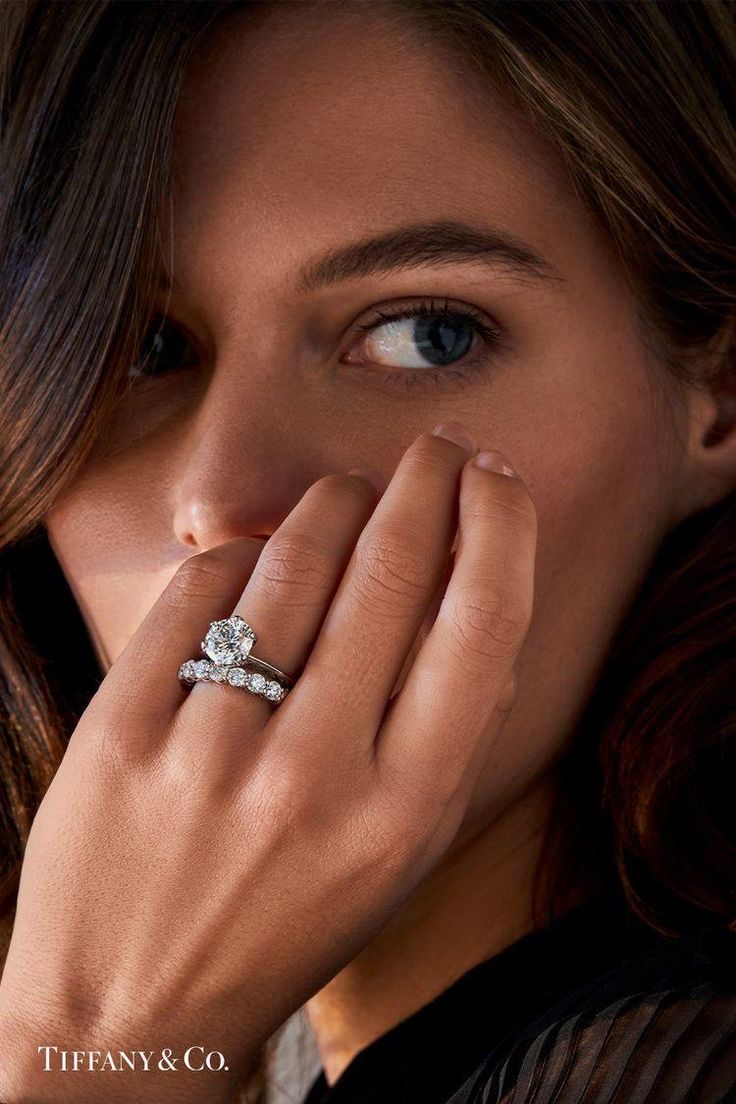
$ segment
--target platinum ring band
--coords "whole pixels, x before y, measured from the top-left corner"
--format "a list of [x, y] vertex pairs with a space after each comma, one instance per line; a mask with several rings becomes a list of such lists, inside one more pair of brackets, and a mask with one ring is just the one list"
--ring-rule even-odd
[[227, 667], [216, 664], [206, 658], [201, 660], [188, 660], [180, 666], [178, 674], [180, 681], [189, 686], [194, 685], [195, 682], [210, 681], [222, 684], [226, 683], [263, 697], [274, 704], [278, 704], [290, 691], [277, 680], [266, 678], [262, 673], [235, 666]]
[[241, 616], [234, 613], [231, 617], [210, 622], [206, 636], [201, 642], [201, 649], [205, 659], [190, 659], [181, 664], [178, 673], [179, 680], [188, 687], [199, 681], [212, 681], [218, 683], [226, 683], [259, 695], [276, 704], [281, 701], [293, 686], [293, 680], [284, 672], [250, 653], [257, 638], [255, 631]]
[[250, 654], [247, 660], [247, 664], [259, 671], [268, 678], [275, 679], [281, 682], [285, 687], [290, 688], [293, 686], [293, 681], [284, 672], [268, 663]]

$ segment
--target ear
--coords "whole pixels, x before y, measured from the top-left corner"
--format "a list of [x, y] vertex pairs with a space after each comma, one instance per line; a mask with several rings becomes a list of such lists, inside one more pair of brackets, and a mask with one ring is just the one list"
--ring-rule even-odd
[[683, 480], [682, 499], [678, 504], [683, 517], [714, 505], [736, 491], [736, 360], [728, 374], [722, 372], [717, 380], [690, 388], [686, 401], [688, 409], [688, 428], [687, 453], [683, 460], [687, 477]]

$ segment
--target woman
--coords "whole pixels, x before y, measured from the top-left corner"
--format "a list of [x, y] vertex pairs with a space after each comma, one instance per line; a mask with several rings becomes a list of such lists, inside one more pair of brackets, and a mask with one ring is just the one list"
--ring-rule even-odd
[[3, 9], [3, 787], [7, 953], [0, 988], [0, 1095], [4, 1101], [265, 1100], [269, 1053], [293, 1012], [306, 1010], [322, 1066], [304, 1099], [339, 1101], [723, 1101], [736, 1091], [732, 784], [736, 615], [736, 390], [734, 374], [734, 7], [720, 3], [311, 2], [288, 3], [17, 3]]

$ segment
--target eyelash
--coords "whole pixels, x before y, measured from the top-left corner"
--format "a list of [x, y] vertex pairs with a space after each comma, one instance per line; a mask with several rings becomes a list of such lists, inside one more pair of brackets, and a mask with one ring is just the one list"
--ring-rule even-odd
[[[384, 375], [383, 382], [393, 386], [402, 385], [408, 390], [412, 388], [466, 379], [469, 371], [484, 371], [488, 369], [487, 356], [495, 351], [502, 338], [502, 331], [496, 326], [488, 323], [482, 315], [467, 305], [451, 305], [449, 299], [444, 299], [441, 306], [435, 305], [435, 299], [409, 306], [403, 305], [391, 310], [376, 309], [370, 319], [354, 326], [354, 333], [366, 334], [387, 323], [408, 319], [422, 318], [451, 317], [463, 319], [480, 338], [486, 348], [480, 354], [472, 359], [443, 367], [424, 367], [420, 369], [396, 368]], [[155, 332], [157, 337], [167, 322], [176, 327], [191, 345], [195, 344], [185, 329], [168, 316], [159, 314], [153, 317], [157, 324]], [[173, 369], [168, 372], [148, 374], [144, 372], [131, 372], [134, 381], [165, 376], [178, 369]], [[154, 329], [152, 324], [146, 332], [146, 338]]]
[[353, 328], [360, 333], [367, 333], [383, 324], [409, 318], [448, 317], [459, 317], [466, 321], [484, 343], [485, 350], [473, 359], [444, 367], [424, 367], [420, 369], [402, 368], [394, 369], [384, 376], [384, 382], [394, 385], [400, 383], [409, 388], [467, 378], [467, 371], [483, 371], [489, 368], [485, 358], [496, 349], [502, 338], [502, 332], [498, 326], [488, 324], [483, 315], [466, 305], [450, 305], [450, 299], [443, 299], [441, 308], [435, 305], [435, 299], [412, 306], [403, 306], [387, 311], [377, 309], [367, 322], [358, 324]]

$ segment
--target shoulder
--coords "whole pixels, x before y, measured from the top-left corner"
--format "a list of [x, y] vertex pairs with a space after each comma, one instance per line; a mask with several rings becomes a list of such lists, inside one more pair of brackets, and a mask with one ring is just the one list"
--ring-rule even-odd
[[501, 1052], [495, 1051], [447, 1104], [542, 1104], [584, 1101], [589, 1104], [725, 1104], [736, 1101], [736, 933], [710, 930], [623, 964], [549, 1010]]

